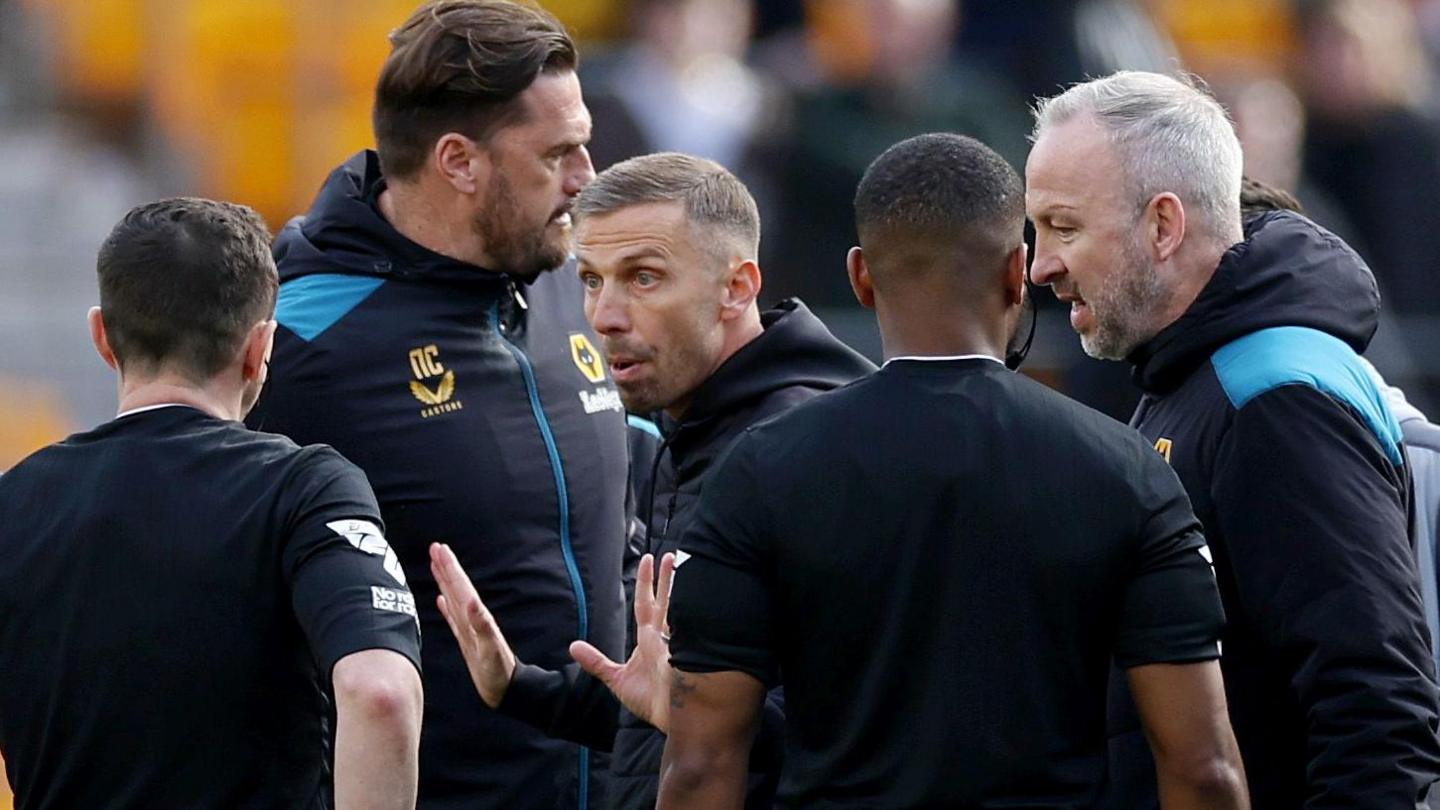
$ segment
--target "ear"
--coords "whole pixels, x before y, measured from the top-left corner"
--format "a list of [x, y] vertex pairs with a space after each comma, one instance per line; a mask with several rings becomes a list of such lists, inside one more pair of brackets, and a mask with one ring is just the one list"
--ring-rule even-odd
[[273, 347], [274, 337], [278, 323], [272, 319], [257, 323], [249, 330], [242, 349], [242, 364], [241, 373], [243, 381], [264, 380]]
[[459, 133], [449, 132], [441, 136], [434, 145], [433, 160], [440, 176], [455, 190], [463, 194], [473, 195], [486, 186], [492, 165], [490, 150], [483, 145]]
[[1028, 246], [1022, 241], [1010, 254], [1007, 259], [1004, 277], [1005, 281], [1005, 303], [1009, 306], [1016, 306], [1022, 304], [1025, 293], [1025, 284], [1026, 264], [1028, 253]]
[[1150, 201], [1145, 212], [1146, 238], [1153, 256], [1158, 261], [1163, 262], [1174, 256], [1182, 244], [1186, 230], [1186, 217], [1183, 205], [1176, 195], [1168, 191], [1157, 195]]
[[103, 319], [101, 307], [95, 306], [90, 308], [87, 314], [87, 320], [92, 342], [101, 359], [113, 370], [119, 371], [118, 360], [110, 346]]
[[858, 302], [866, 308], [873, 309], [875, 305], [875, 299], [873, 281], [861, 247], [853, 246], [847, 254], [846, 268], [852, 290]]
[[757, 263], [753, 260], [744, 260], [732, 269], [727, 276], [725, 293], [722, 303], [721, 319], [728, 320], [739, 317], [755, 306], [762, 286], [762, 276]]

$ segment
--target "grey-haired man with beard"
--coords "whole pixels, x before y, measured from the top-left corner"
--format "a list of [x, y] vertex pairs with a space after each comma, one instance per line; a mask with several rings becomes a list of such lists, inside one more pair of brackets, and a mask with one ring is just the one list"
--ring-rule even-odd
[[[1027, 210], [1038, 235], [1032, 276], [1071, 305], [1070, 321], [1090, 356], [1131, 362], [1144, 396], [1132, 420], [1183, 481], [1209, 541], [1227, 618], [1222, 665], [1231, 717], [1257, 808], [1414, 808], [1440, 774], [1435, 675], [1407, 525], [1408, 477], [1399, 424], [1358, 357], [1375, 331], [1379, 302], [1373, 275], [1348, 246], [1300, 215], [1278, 210], [1241, 223], [1241, 147], [1223, 108], [1204, 92], [1178, 79], [1149, 73], [1123, 72], [1075, 86], [1038, 106], [1035, 144], [1027, 165]], [[1144, 807], [1154, 802], [1148, 757], [1122, 693], [1112, 705], [1112, 767], [1117, 807]]]

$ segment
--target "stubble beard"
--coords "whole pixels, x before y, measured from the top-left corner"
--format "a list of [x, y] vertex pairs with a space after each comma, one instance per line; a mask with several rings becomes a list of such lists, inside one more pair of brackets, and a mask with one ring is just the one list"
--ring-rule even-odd
[[571, 229], [557, 229], [559, 236], [552, 236], [549, 219], [536, 228], [521, 220], [519, 213], [520, 208], [512, 187], [502, 173], [497, 172], [492, 177], [486, 206], [474, 222], [474, 227], [495, 267], [488, 268], [530, 281], [543, 273], [561, 267], [569, 257], [571, 250]]
[[676, 340], [666, 353], [656, 351], [648, 352], [651, 376], [628, 388], [617, 384], [622, 403], [630, 413], [647, 414], [672, 408], [683, 401], [687, 402], [708, 377], [700, 377], [707, 365], [709, 358], [705, 350], [697, 344], [691, 344], [684, 340]]
[[1120, 271], [1111, 274], [1103, 281], [1097, 297], [1085, 296], [1095, 319], [1095, 328], [1087, 335], [1081, 335], [1082, 348], [1091, 357], [1106, 360], [1123, 360], [1140, 345], [1155, 335], [1151, 324], [1170, 293], [1168, 286], [1137, 244], [1130, 240], [1125, 246], [1122, 257], [1124, 265]]

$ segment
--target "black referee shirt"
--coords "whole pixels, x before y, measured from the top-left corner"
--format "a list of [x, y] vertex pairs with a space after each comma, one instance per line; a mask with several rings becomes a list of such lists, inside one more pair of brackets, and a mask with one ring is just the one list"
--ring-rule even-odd
[[130, 414], [40, 451], [0, 478], [0, 743], [19, 808], [308, 808], [328, 805], [325, 720], [331, 669], [343, 656], [369, 648], [390, 649], [419, 662], [419, 642], [414, 607], [400, 567], [383, 539], [376, 503], [363, 473], [326, 446], [305, 447], [178, 405]]
[[677, 572], [671, 609], [673, 665], [688, 672], [741, 671], [786, 688], [787, 752], [780, 794], [782, 805], [812, 807], [1082, 807], [1093, 801], [1104, 779], [1106, 677], [1112, 656], [1122, 666], [1215, 659], [1222, 614], [1201, 531], [1179, 482], [1158, 454], [1130, 429], [985, 359], [895, 360], [876, 374], [745, 431], [707, 483], [694, 525], [678, 543], [686, 557]]

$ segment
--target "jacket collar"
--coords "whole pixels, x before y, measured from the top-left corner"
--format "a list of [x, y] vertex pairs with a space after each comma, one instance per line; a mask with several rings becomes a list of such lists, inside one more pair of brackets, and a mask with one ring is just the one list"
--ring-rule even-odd
[[1378, 326], [1379, 294], [1374, 276], [1363, 260], [1342, 240], [1301, 215], [1286, 210], [1263, 214], [1246, 223], [1245, 240], [1231, 247], [1221, 258], [1213, 277], [1183, 315], [1129, 355], [1137, 385], [1150, 393], [1165, 393], [1181, 383], [1219, 348], [1251, 332], [1278, 326], [1305, 326], [1341, 338], [1357, 352], [1363, 352]]

